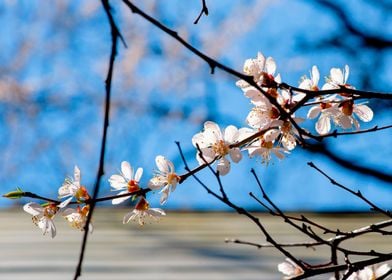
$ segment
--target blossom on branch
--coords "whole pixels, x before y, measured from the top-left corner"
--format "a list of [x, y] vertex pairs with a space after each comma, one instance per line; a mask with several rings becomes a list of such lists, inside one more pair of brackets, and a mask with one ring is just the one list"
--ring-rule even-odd
[[74, 197], [76, 198], [77, 202], [82, 202], [89, 199], [90, 197], [87, 190], [84, 186], [81, 185], [81, 174], [80, 170], [76, 165], [74, 168], [74, 178], [66, 178], [63, 184], [59, 189], [58, 191], [58, 195], [59, 199], [61, 199], [67, 197], [69, 197], [61, 203], [59, 205], [60, 208], [62, 208], [69, 204], [73, 198]]
[[285, 262], [279, 264], [277, 269], [285, 275], [284, 279], [288, 279], [292, 278], [296, 276], [302, 275], [304, 272], [301, 267], [300, 267], [290, 259], [288, 258], [286, 258]]
[[[256, 140], [249, 144], [244, 149], [248, 150], [249, 156], [252, 157], [259, 155], [262, 159], [262, 163], [268, 164], [272, 158], [271, 153], [280, 159], [284, 159], [284, 153], [289, 153], [286, 148], [280, 146], [278, 141], [276, 141], [281, 133], [279, 129], [271, 129], [256, 138]], [[254, 134], [258, 132], [256, 129], [256, 131], [248, 130], [247, 134]]]
[[160, 203], [163, 204], [167, 201], [169, 194], [175, 190], [177, 185], [181, 178], [177, 173], [176, 175], [173, 163], [164, 157], [160, 155], [155, 159], [158, 170], [153, 178], [149, 181], [148, 186], [150, 189], [155, 190], [162, 188], [163, 189], [159, 192], [163, 195], [161, 195]]
[[137, 220], [139, 224], [139, 225], [143, 226], [145, 224], [145, 220], [146, 218], [150, 218], [154, 220], [155, 221], [159, 221], [160, 217], [166, 215], [164, 211], [162, 209], [158, 208], [150, 208], [148, 201], [143, 197], [141, 197], [137, 204], [136, 204], [134, 209], [123, 217], [123, 224], [127, 223], [132, 220], [133, 221]]
[[[139, 167], [134, 175], [134, 170], [131, 165], [126, 161], [121, 162], [121, 170], [120, 174], [114, 174], [109, 178], [109, 182], [114, 191], [121, 191], [117, 194], [120, 195], [136, 192], [136, 191], [140, 190], [139, 182], [143, 173], [143, 169]], [[122, 197], [119, 197], [112, 200], [112, 204], [119, 204], [126, 200], [130, 198], [130, 196], [126, 196]]]
[[33, 216], [32, 219], [33, 223], [41, 229], [44, 235], [49, 233], [52, 238], [54, 238], [56, 234], [56, 228], [53, 222], [53, 219], [59, 209], [54, 203], [49, 203], [49, 204], [45, 206], [40, 206], [42, 205], [32, 202], [25, 204], [23, 208], [24, 210], [25, 211]]
[[[69, 222], [71, 226], [82, 231], [84, 231], [85, 225], [86, 225], [87, 217], [90, 208], [88, 204], [81, 208], [78, 205], [76, 209], [70, 208], [65, 209], [62, 213], [62, 216]], [[93, 232], [93, 227], [91, 223], [89, 225], [89, 232]]]
[[344, 129], [350, 129], [353, 125], [357, 130], [361, 127], [356, 117], [365, 122], [370, 122], [373, 118], [373, 112], [367, 105], [363, 104], [355, 104], [352, 99], [347, 99], [340, 103], [339, 108], [340, 106], [341, 114], [336, 117], [336, 123]]
[[193, 136], [192, 141], [194, 146], [199, 148], [202, 155], [197, 151], [196, 157], [200, 165], [204, 164], [205, 162], [210, 163], [218, 159], [217, 170], [220, 175], [226, 175], [230, 170], [230, 162], [226, 157], [228, 154], [233, 162], [238, 163], [242, 158], [241, 150], [237, 147], [231, 147], [231, 145], [237, 143], [240, 138], [240, 132], [234, 125], [230, 125], [221, 131], [218, 125], [210, 120], [204, 123], [204, 131], [200, 132]]
[[345, 64], [345, 67], [343, 71], [339, 68], [331, 68], [330, 73], [330, 77], [329, 75], [326, 79], [326, 83], [323, 85], [322, 90], [325, 90], [338, 89], [342, 87], [349, 88], [355, 88], [348, 84], [347, 83], [347, 82], [349, 74], [349, 66]]
[[299, 83], [299, 88], [308, 90], [317, 91], [319, 90], [318, 84], [320, 77], [319, 71], [317, 67], [317, 66], [313, 65], [311, 73], [310, 78], [305, 77], [307, 76], [302, 77], [302, 80], [300, 84]]
[[315, 125], [316, 130], [320, 135], [327, 134], [331, 129], [331, 121], [338, 123], [337, 121], [342, 112], [339, 109], [339, 103], [337, 103], [338, 100], [335, 94], [334, 96], [329, 96], [325, 98], [320, 99], [320, 103], [316, 105], [311, 107], [307, 114], [307, 118], [312, 119], [319, 117]]

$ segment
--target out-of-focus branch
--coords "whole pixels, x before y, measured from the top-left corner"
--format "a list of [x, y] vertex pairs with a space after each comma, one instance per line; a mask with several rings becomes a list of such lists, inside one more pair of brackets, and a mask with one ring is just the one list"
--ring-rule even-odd
[[360, 28], [355, 26], [350, 19], [345, 11], [343, 10], [342, 5], [339, 5], [333, 1], [321, 0], [316, 0], [315, 3], [320, 5], [330, 10], [337, 15], [336, 19], [340, 20], [344, 28], [352, 34], [354, 35], [362, 41], [364, 45], [371, 48], [378, 49], [388, 48], [392, 48], [392, 40], [385, 38], [381, 38], [377, 36], [372, 35], [365, 32]]
[[323, 171], [312, 162], [308, 162], [308, 165], [316, 170], [330, 181], [333, 185], [337, 186], [350, 193], [359, 198], [369, 205], [371, 208], [371, 210], [376, 211], [385, 215], [392, 218], [391, 212], [388, 210], [384, 210], [380, 208], [364, 196], [362, 194], [360, 191], [356, 191], [356, 192], [343, 185], [339, 183]]
[[392, 174], [382, 171], [378, 169], [368, 167], [359, 163], [349, 160], [332, 152], [327, 146], [326, 144], [322, 143], [314, 143], [310, 144], [308, 143], [304, 148], [305, 150], [314, 153], [318, 153], [323, 155], [338, 164], [342, 167], [346, 169], [360, 173], [360, 174], [370, 176], [382, 181], [389, 183], [392, 183]]

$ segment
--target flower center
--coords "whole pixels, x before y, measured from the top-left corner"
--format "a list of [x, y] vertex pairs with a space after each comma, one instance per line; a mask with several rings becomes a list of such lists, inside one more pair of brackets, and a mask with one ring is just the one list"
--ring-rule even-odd
[[136, 203], [135, 209], [141, 211], [145, 211], [149, 209], [149, 204], [146, 199], [142, 197], [137, 204]]
[[228, 145], [226, 145], [226, 144], [223, 140], [219, 140], [219, 141], [212, 145], [212, 150], [217, 154], [221, 156], [225, 156], [229, 151], [230, 150]]
[[128, 185], [128, 191], [132, 193], [132, 192], [136, 192], [136, 191], [140, 190], [140, 188], [138, 182], [135, 180], [130, 180], [127, 185]]
[[57, 213], [58, 207], [54, 204], [51, 203], [44, 208], [44, 213], [43, 215], [48, 218], [52, 219], [55, 214]]
[[322, 109], [326, 109], [331, 107], [333, 106], [329, 103], [327, 103], [321, 102], [320, 105], [321, 110]]
[[87, 190], [84, 186], [80, 186], [80, 189], [79, 187], [75, 194], [75, 199], [76, 197], [77, 201], [81, 201], [82, 199], [84, 200], [88, 200], [90, 197]]
[[275, 119], [279, 118], [280, 114], [277, 108], [273, 107], [272, 106], [269, 112], [269, 116], [271, 119]]
[[353, 112], [353, 106], [354, 104], [352, 100], [348, 100], [343, 102], [342, 101], [341, 106], [343, 114], [347, 116], [351, 116]]
[[172, 185], [177, 183], [177, 181], [178, 183], [180, 179], [180, 175], [179, 177], [176, 173], [169, 173], [167, 176], [167, 180], [169, 185]]
[[263, 140], [262, 142], [261, 140], [261, 147], [268, 149], [272, 149], [273, 147], [273, 142], [271, 141], [267, 141]]
[[281, 130], [283, 133], [284, 134], [289, 134], [291, 130], [292, 125], [291, 124], [289, 121], [284, 121], [283, 126], [282, 124]]

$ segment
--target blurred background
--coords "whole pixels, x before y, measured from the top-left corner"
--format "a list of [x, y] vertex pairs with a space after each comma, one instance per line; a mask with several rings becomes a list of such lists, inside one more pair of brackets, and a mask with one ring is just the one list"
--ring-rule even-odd
[[[82, 183], [92, 189], [97, 168], [102, 132], [104, 86], [111, 44], [108, 22], [99, 1], [51, 1], [43, 5], [41, 1], [21, 1], [5, 0], [0, 2], [0, 112], [1, 122], [0, 145], [0, 189], [2, 194], [21, 186], [23, 190], [57, 198], [57, 191], [66, 176], [73, 176], [74, 164], [82, 170]], [[350, 66], [349, 83], [360, 89], [384, 92], [392, 92], [392, 2], [388, 0], [303, 0], [223, 1], [207, 1], [210, 14], [202, 17], [197, 25], [193, 24], [201, 8], [201, 1], [143, 1], [137, 4], [206, 54], [241, 72], [245, 59], [255, 57], [258, 51], [275, 59], [284, 82], [297, 86], [301, 76], [308, 75], [313, 64], [318, 66], [322, 77], [328, 76], [330, 67]], [[110, 195], [109, 176], [119, 171], [121, 161], [128, 160], [135, 168], [144, 167], [142, 186], [147, 183], [155, 168], [155, 155], [162, 154], [173, 161], [180, 174], [185, 170], [174, 141], [179, 141], [192, 168], [197, 165], [191, 139], [208, 119], [225, 126], [232, 124], [242, 128], [251, 105], [235, 85], [237, 79], [220, 71], [211, 76], [209, 66], [159, 30], [131, 12], [121, 1], [112, 1], [116, 20], [128, 47], [120, 44], [114, 72], [110, 121], [105, 161], [105, 173], [99, 195]], [[339, 182], [362, 193], [380, 206], [388, 208], [392, 200], [391, 129], [370, 134], [347, 136], [316, 143], [314, 152], [297, 148], [282, 161], [276, 159], [268, 166], [247, 158], [233, 166], [233, 171], [221, 179], [229, 195], [234, 202], [255, 210], [264, 210], [247, 194], [251, 191], [260, 194], [249, 169], [253, 167], [270, 196], [281, 209], [313, 211], [365, 211], [369, 209], [362, 201], [333, 186], [305, 163], [312, 161]], [[164, 207], [168, 209], [197, 210], [230, 210], [209, 195], [192, 178], [177, 188]], [[370, 100], [368, 105], [376, 112], [372, 123], [362, 124], [362, 128], [392, 124], [391, 101]], [[209, 186], [216, 189], [216, 183], [207, 170], [199, 174]], [[0, 207], [8, 207], [26, 202], [0, 198]], [[152, 207], [158, 207], [159, 195], [152, 195]], [[307, 127], [313, 131], [314, 122], [308, 122]], [[299, 116], [306, 116], [306, 111], [299, 111]]]

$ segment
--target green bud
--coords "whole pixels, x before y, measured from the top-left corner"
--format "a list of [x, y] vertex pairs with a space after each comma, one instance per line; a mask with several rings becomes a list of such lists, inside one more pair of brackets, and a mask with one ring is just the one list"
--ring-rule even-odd
[[3, 197], [11, 199], [19, 199], [23, 197], [24, 195], [24, 193], [18, 186], [15, 191], [12, 191], [8, 193], [3, 195]]

